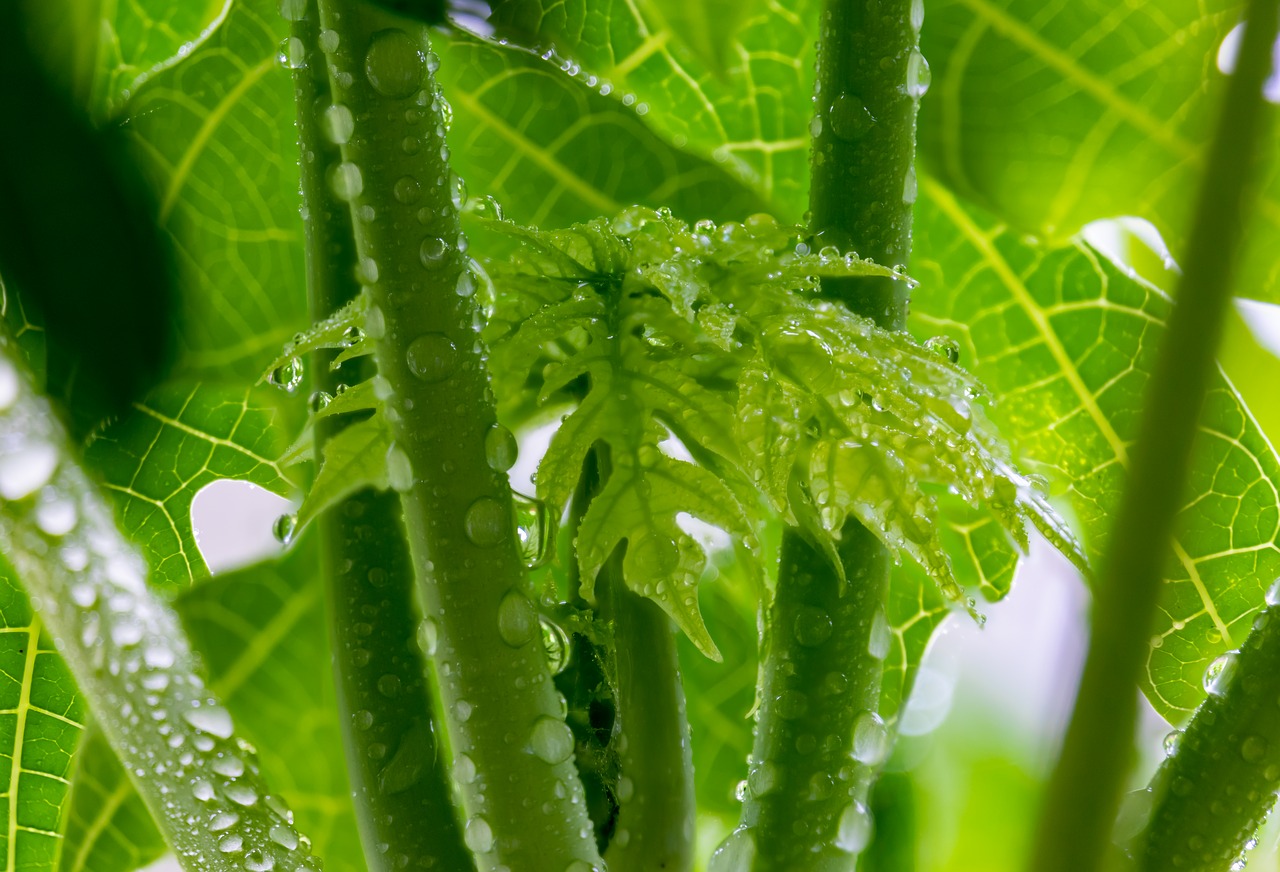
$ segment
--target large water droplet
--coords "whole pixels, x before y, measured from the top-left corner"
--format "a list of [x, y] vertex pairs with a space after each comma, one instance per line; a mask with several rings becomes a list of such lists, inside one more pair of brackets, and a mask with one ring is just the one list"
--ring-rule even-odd
[[855, 801], [845, 808], [840, 817], [837, 828], [836, 845], [843, 850], [853, 853], [859, 853], [870, 843], [872, 831], [872, 820], [870, 812], [862, 803]]
[[846, 141], [855, 141], [863, 137], [875, 123], [874, 118], [858, 96], [850, 94], [842, 94], [835, 99], [829, 108], [828, 119], [833, 133], [839, 138]]
[[0, 459], [0, 496], [7, 500], [21, 500], [36, 492], [51, 479], [58, 464], [58, 455], [55, 446], [47, 444], [32, 444], [8, 451]]
[[400, 178], [393, 187], [393, 193], [397, 201], [406, 205], [410, 205], [418, 201], [421, 195], [421, 185], [415, 177], [406, 175]]
[[883, 660], [889, 654], [892, 638], [892, 632], [883, 608], [880, 608], [873, 618], [868, 640], [868, 653], [876, 659]]
[[857, 718], [854, 728], [853, 755], [859, 761], [870, 766], [876, 766], [883, 762], [888, 755], [890, 748], [890, 735], [884, 722], [875, 712], [865, 711]]
[[518, 444], [510, 430], [500, 424], [496, 423], [488, 429], [485, 438], [485, 450], [487, 462], [491, 469], [500, 472], [507, 472], [515, 464], [518, 454]]
[[75, 526], [78, 519], [75, 503], [71, 499], [54, 498], [42, 501], [37, 507], [35, 514], [36, 522], [42, 532], [51, 537], [61, 537], [70, 532]]
[[237, 824], [240, 819], [239, 814], [232, 812], [219, 812], [214, 815], [209, 824], [209, 829], [214, 832], [220, 832], [229, 829]]
[[244, 774], [245, 770], [245, 766], [243, 762], [240, 758], [233, 756], [222, 756], [215, 759], [211, 765], [211, 769], [216, 773], [229, 778], [237, 778]]
[[473, 760], [467, 754], [460, 754], [454, 762], [452, 770], [453, 777], [458, 783], [466, 785], [474, 783], [477, 777], [477, 769]]
[[492, 850], [494, 842], [493, 832], [487, 821], [482, 817], [477, 815], [469, 819], [466, 824], [464, 834], [464, 840], [468, 848], [474, 852], [482, 854]]
[[297, 835], [291, 828], [278, 824], [271, 827], [268, 834], [270, 839], [274, 842], [287, 850], [291, 851], [297, 848], [299, 841]]
[[960, 346], [956, 340], [946, 335], [939, 335], [927, 339], [924, 344], [924, 348], [931, 353], [953, 364], [959, 363], [960, 357]]
[[1162, 747], [1166, 756], [1172, 756], [1177, 753], [1183, 739], [1183, 735], [1182, 731], [1176, 729], [1166, 734], [1162, 742]]
[[353, 163], [345, 161], [337, 164], [331, 169], [329, 180], [331, 188], [336, 197], [345, 202], [353, 200], [363, 192], [363, 175], [359, 167]]
[[528, 597], [518, 590], [512, 590], [505, 595], [500, 603], [498, 611], [498, 627], [499, 635], [505, 643], [513, 647], [520, 647], [532, 641], [539, 634], [539, 621], [537, 613]]
[[300, 21], [305, 17], [308, 10], [309, 0], [280, 0], [279, 8], [281, 16], [288, 21]]
[[253, 852], [246, 855], [244, 864], [245, 868], [249, 872], [271, 872], [275, 865], [274, 859], [271, 855], [260, 852]]
[[464, 526], [467, 537], [474, 545], [481, 547], [494, 547], [505, 540], [510, 522], [507, 509], [498, 501], [489, 497], [481, 497], [473, 502], [466, 512]]
[[331, 54], [338, 50], [340, 43], [340, 36], [336, 31], [329, 29], [325, 29], [320, 32], [319, 37], [319, 44], [322, 50], [327, 54]]
[[257, 801], [258, 797], [256, 791], [250, 786], [246, 784], [236, 782], [227, 785], [223, 790], [227, 798], [236, 804], [247, 807], [253, 806]]
[[412, 489], [415, 482], [415, 477], [410, 458], [403, 448], [394, 443], [388, 450], [386, 457], [387, 481], [391, 488], [399, 493], [405, 493]]
[[574, 740], [572, 732], [568, 725], [561, 719], [544, 716], [537, 719], [530, 734], [530, 748], [534, 754], [545, 762], [552, 764], [557, 764], [565, 761], [573, 754]]
[[519, 548], [523, 560], [527, 567], [534, 568], [545, 564], [551, 555], [553, 538], [549, 514], [544, 503], [536, 499], [513, 491], [513, 499]]
[[292, 542], [297, 526], [297, 519], [296, 514], [281, 514], [273, 523], [272, 532], [275, 539], [284, 545], [288, 545]]
[[918, 183], [916, 171], [914, 165], [908, 167], [904, 177], [903, 194], [903, 202], [908, 205], [914, 204], [918, 196]]
[[931, 71], [927, 60], [917, 49], [913, 49], [907, 63], [906, 84], [907, 93], [912, 97], [917, 99], [926, 95], [931, 83]]
[[422, 83], [426, 66], [426, 57], [422, 46], [401, 29], [387, 29], [374, 34], [365, 58], [365, 73], [372, 87], [383, 96], [400, 99], [410, 96], [418, 91]]
[[752, 797], [761, 797], [767, 795], [778, 786], [779, 779], [777, 770], [771, 763], [763, 762], [748, 771], [748, 787]]
[[439, 629], [434, 619], [428, 617], [423, 619], [418, 626], [417, 639], [419, 647], [426, 656], [434, 656], [438, 646]]
[[201, 731], [223, 739], [230, 738], [233, 733], [233, 725], [231, 717], [225, 708], [212, 704], [207, 704], [202, 706], [185, 711], [183, 715], [184, 720], [193, 727]]
[[306, 47], [302, 40], [296, 37], [291, 36], [284, 39], [280, 44], [277, 56], [277, 62], [286, 69], [303, 69], [306, 65]]
[[302, 361], [296, 357], [291, 357], [271, 371], [268, 377], [268, 382], [272, 385], [292, 394], [302, 382], [304, 371]]
[[832, 634], [833, 626], [830, 616], [824, 610], [811, 606], [802, 606], [797, 612], [793, 626], [796, 642], [805, 647], [816, 647], [827, 641]]
[[1266, 592], [1265, 601], [1268, 606], [1273, 606], [1280, 605], [1280, 578], [1277, 578]]
[[349, 142], [354, 132], [355, 121], [352, 113], [349, 108], [341, 104], [335, 104], [325, 110], [323, 118], [323, 129], [328, 139], [335, 144], [341, 145]]
[[437, 237], [427, 237], [422, 240], [420, 247], [420, 259], [424, 267], [431, 270], [439, 269], [445, 262], [449, 251], [449, 245], [444, 239]]
[[1228, 652], [1215, 659], [1206, 670], [1203, 679], [1204, 689], [1210, 694], [1219, 696], [1225, 694], [1236, 672], [1237, 662], [1237, 655], [1233, 652]]
[[220, 840], [218, 846], [219, 850], [223, 853], [235, 853], [241, 851], [243, 846], [243, 840], [241, 836], [237, 834], [229, 834]]
[[216, 796], [213, 785], [207, 779], [198, 779], [192, 783], [192, 794], [198, 801], [205, 802], [213, 800]]
[[925, 15], [924, 0], [912, 0], [909, 15], [910, 24], [913, 30], [918, 32], [921, 28], [924, 20]]
[[729, 835], [715, 851], [708, 864], [708, 872], [742, 872], [753, 868], [757, 851], [752, 828], [739, 828]]
[[423, 382], [433, 383], [441, 381], [452, 375], [456, 369], [458, 361], [457, 350], [452, 341], [442, 333], [427, 333], [413, 340], [409, 345], [407, 351], [407, 363], [412, 373]]
[[20, 388], [20, 383], [17, 369], [7, 360], [0, 359], [0, 412], [8, 410], [17, 400]]
[[555, 622], [545, 617], [540, 617], [539, 621], [545, 654], [551, 674], [558, 675], [565, 669], [569, 661], [571, 652], [571, 642], [566, 632]]

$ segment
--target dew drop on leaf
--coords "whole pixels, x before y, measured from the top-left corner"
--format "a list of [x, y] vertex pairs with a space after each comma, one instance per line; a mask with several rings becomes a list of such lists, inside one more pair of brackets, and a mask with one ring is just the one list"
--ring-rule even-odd
[[440, 382], [452, 375], [456, 369], [458, 361], [457, 349], [448, 337], [440, 333], [428, 333], [414, 339], [409, 345], [407, 351], [407, 363], [410, 370], [418, 379], [428, 383]]
[[417, 639], [420, 650], [427, 656], [434, 656], [438, 646], [438, 627], [434, 619], [428, 617], [423, 619], [418, 626]]
[[483, 817], [477, 815], [472, 817], [467, 821], [464, 832], [464, 840], [468, 848], [474, 852], [482, 854], [493, 849], [494, 839], [491, 827]]
[[219, 850], [223, 853], [236, 853], [243, 849], [243, 840], [241, 836], [237, 834], [231, 834], [222, 838], [219, 842]]
[[247, 807], [253, 806], [257, 801], [258, 797], [256, 792], [253, 788], [246, 784], [238, 783], [233, 783], [228, 785], [224, 788], [224, 792], [227, 798], [236, 804]]
[[274, 868], [275, 862], [271, 855], [260, 852], [252, 852], [246, 856], [244, 865], [247, 872], [270, 872]]
[[960, 358], [960, 348], [958, 342], [949, 336], [939, 335], [925, 341], [924, 348], [931, 353], [953, 364], [959, 363]]
[[213, 832], [222, 832], [236, 825], [239, 821], [239, 814], [232, 812], [219, 812], [214, 815], [209, 824], [209, 829]]
[[186, 722], [196, 729], [222, 739], [229, 739], [233, 733], [233, 725], [230, 715], [225, 708], [215, 704], [207, 704], [202, 706], [190, 709], [183, 713], [183, 717]]
[[422, 47], [402, 30], [394, 28], [381, 31], [373, 35], [365, 59], [365, 74], [371, 86], [381, 95], [396, 99], [408, 97], [417, 92], [421, 86], [426, 68], [426, 57]]
[[500, 424], [496, 423], [487, 430], [485, 438], [485, 448], [486, 460], [490, 468], [498, 472], [506, 472], [512, 468], [518, 458], [518, 444], [510, 430]]
[[40, 503], [37, 507], [35, 513], [35, 521], [42, 532], [51, 537], [61, 537], [70, 532], [76, 525], [78, 518], [75, 503], [69, 499], [54, 498]]
[[570, 758], [574, 748], [574, 740], [571, 728], [562, 720], [543, 715], [537, 719], [532, 728], [529, 741], [530, 749], [540, 759], [549, 764], [558, 764]]
[[301, 383], [303, 378], [304, 368], [301, 360], [296, 357], [291, 357], [272, 370], [267, 379], [270, 384], [287, 392], [291, 393], [295, 391]]
[[334, 104], [327, 108], [324, 113], [322, 125], [326, 136], [332, 143], [339, 145], [348, 143], [354, 133], [355, 124], [353, 115], [349, 108], [342, 104]]
[[0, 459], [0, 497], [13, 501], [24, 499], [37, 491], [51, 479], [58, 463], [57, 449], [47, 444], [30, 444], [7, 452]]
[[244, 774], [245, 770], [245, 766], [243, 762], [240, 758], [233, 756], [221, 756], [213, 761], [210, 768], [216, 773], [229, 778], [237, 778]]
[[1166, 734], [1162, 742], [1162, 747], [1166, 756], [1172, 756], [1177, 753], [1182, 741], [1183, 735], [1182, 731], [1178, 730], [1174, 730]]
[[570, 659], [571, 649], [570, 639], [564, 630], [555, 622], [545, 617], [539, 618], [545, 655], [552, 675], [558, 675], [565, 669]]
[[298, 844], [298, 838], [296, 833], [290, 828], [276, 824], [269, 831], [269, 838], [274, 842], [287, 850], [291, 851], [297, 848]]
[[208, 781], [204, 779], [196, 779], [192, 785], [192, 794], [198, 801], [207, 802], [215, 798], [216, 795], [212, 784]]
[[512, 647], [522, 647], [534, 639], [539, 634], [539, 618], [529, 598], [517, 590], [510, 590], [501, 600], [498, 611], [498, 630], [503, 642]]
[[874, 126], [875, 120], [858, 96], [850, 94], [840, 94], [829, 107], [828, 119], [833, 133], [842, 140], [852, 142], [860, 139]]
[[277, 56], [277, 62], [286, 69], [303, 69], [306, 65], [306, 47], [302, 40], [296, 37], [291, 36], [285, 38], [280, 44]]
[[633, 798], [635, 789], [634, 782], [630, 778], [623, 776], [618, 780], [616, 788], [616, 797], [621, 802], [627, 802]]
[[489, 497], [481, 497], [473, 502], [467, 511], [464, 520], [464, 529], [469, 540], [478, 547], [493, 547], [504, 541], [508, 532], [509, 520], [507, 509], [498, 501]]
[[1266, 592], [1265, 599], [1267, 606], [1273, 606], [1280, 605], [1280, 578], [1277, 578]]

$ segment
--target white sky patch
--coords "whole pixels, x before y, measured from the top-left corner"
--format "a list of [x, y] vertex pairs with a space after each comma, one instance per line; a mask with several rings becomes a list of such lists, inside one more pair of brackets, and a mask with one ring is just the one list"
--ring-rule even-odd
[[282, 515], [296, 511], [296, 504], [252, 483], [229, 479], [220, 479], [205, 486], [192, 499], [191, 518], [199, 550], [211, 572], [215, 574], [238, 568], [279, 555], [285, 548], [273, 535], [274, 522]]

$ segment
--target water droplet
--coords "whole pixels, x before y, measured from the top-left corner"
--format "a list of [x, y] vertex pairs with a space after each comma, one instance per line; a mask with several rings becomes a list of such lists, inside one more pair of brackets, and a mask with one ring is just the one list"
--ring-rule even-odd
[[457, 720], [461, 723], [467, 722], [470, 718], [473, 712], [473, 708], [471, 704], [465, 700], [458, 700], [454, 705], [454, 713]]
[[1236, 672], [1237, 662], [1237, 655], [1233, 652], [1229, 652], [1216, 658], [1206, 670], [1203, 679], [1203, 686], [1207, 693], [1220, 696], [1225, 694]]
[[379, 678], [376, 685], [379, 692], [384, 696], [388, 698], [395, 698], [400, 692], [402, 685], [401, 679], [397, 676], [393, 674], [385, 674]]
[[833, 626], [830, 616], [824, 610], [810, 606], [802, 606], [798, 611], [794, 621], [793, 629], [796, 641], [801, 645], [807, 647], [816, 647], [827, 641], [832, 634]]
[[213, 832], [222, 832], [236, 825], [240, 819], [238, 814], [234, 812], [217, 812], [209, 823], [209, 829]]
[[540, 616], [539, 620], [545, 654], [551, 674], [558, 675], [565, 669], [569, 661], [571, 652], [571, 642], [565, 631], [555, 622], [545, 617]]
[[1162, 744], [1163, 749], [1166, 756], [1172, 756], [1177, 753], [1182, 741], [1183, 735], [1182, 731], [1178, 730], [1173, 730], [1164, 737]]
[[875, 120], [860, 98], [851, 94], [842, 94], [835, 99], [829, 108], [828, 119], [834, 134], [839, 138], [846, 141], [855, 141], [863, 137], [874, 125]]
[[442, 333], [427, 333], [412, 341], [407, 350], [407, 363], [412, 373], [423, 382], [433, 383], [441, 381], [452, 375], [457, 366], [457, 350], [452, 341]]
[[909, 15], [909, 19], [912, 29], [918, 32], [921, 28], [924, 20], [925, 15], [924, 0], [912, 0]]
[[621, 802], [627, 802], [633, 798], [635, 789], [634, 782], [629, 778], [624, 776], [619, 779], [616, 788], [616, 793], [617, 799]]
[[6, 360], [0, 359], [0, 412], [8, 410], [17, 400], [20, 388], [20, 383], [17, 369]]
[[1280, 578], [1277, 578], [1266, 592], [1265, 599], [1267, 606], [1273, 606], [1280, 605]]
[[925, 341], [924, 348], [931, 353], [953, 364], [959, 363], [960, 358], [960, 346], [956, 340], [946, 335], [937, 335]]
[[[371, 285], [376, 284], [380, 276], [380, 271], [376, 260], [363, 256], [359, 258], [356, 271], [357, 280], [363, 285]], [[354, 327], [350, 330], [359, 330]], [[354, 342], [350, 342], [349, 345], [354, 345]]]
[[257, 801], [258, 797], [256, 791], [248, 785], [239, 782], [235, 782], [227, 785], [223, 790], [227, 798], [236, 804], [247, 807], [253, 806]]
[[542, 715], [535, 722], [530, 735], [530, 748], [534, 754], [545, 762], [552, 764], [557, 764], [565, 761], [573, 754], [574, 740], [571, 728], [562, 720]]
[[884, 722], [875, 712], [865, 711], [857, 718], [854, 728], [853, 757], [868, 766], [877, 766], [885, 760], [890, 750], [890, 735]]
[[339, 49], [340, 41], [340, 36], [336, 31], [329, 29], [321, 30], [319, 37], [319, 44], [323, 52], [331, 54]]
[[460, 754], [454, 762], [452, 771], [454, 779], [461, 784], [468, 785], [474, 783], [477, 777], [477, 769], [473, 760], [467, 754]]
[[777, 787], [779, 781], [777, 771], [773, 765], [767, 762], [759, 764], [750, 770], [748, 776], [748, 787], [753, 797], [761, 797], [768, 794]]
[[494, 220], [503, 220], [505, 216], [504, 210], [500, 204], [494, 197], [486, 195], [467, 202], [467, 212], [483, 218]]
[[715, 851], [708, 864], [708, 872], [742, 872], [753, 868], [756, 855], [756, 846], [752, 828], [738, 828], [727, 837]]
[[904, 178], [903, 195], [903, 202], [909, 205], [915, 203], [918, 195], [918, 184], [916, 172], [914, 164], [908, 168]]
[[237, 778], [244, 774], [245, 770], [245, 766], [243, 762], [240, 758], [233, 756], [222, 756], [215, 759], [211, 765], [211, 769], [218, 774], [222, 775], [229, 778]]
[[248, 872], [270, 872], [274, 868], [275, 862], [271, 855], [258, 852], [252, 852], [246, 856], [244, 865]]
[[450, 248], [448, 243], [443, 239], [436, 237], [425, 237], [420, 246], [420, 259], [424, 267], [431, 270], [439, 269], [445, 262]]
[[400, 493], [405, 493], [412, 489], [415, 482], [415, 476], [410, 459], [405, 451], [398, 444], [394, 444], [387, 450], [386, 461], [387, 477], [388, 483], [392, 489]]
[[468, 820], [464, 832], [464, 840], [468, 848], [474, 852], [482, 854], [492, 850], [494, 842], [493, 832], [487, 821], [482, 817], [477, 815]]
[[0, 460], [0, 497], [13, 501], [24, 499], [34, 493], [50, 481], [58, 464], [58, 454], [56, 448], [49, 444], [30, 444], [5, 453]]
[[291, 357], [271, 371], [268, 377], [268, 382], [274, 386], [290, 393], [294, 392], [302, 382], [304, 371], [302, 361], [296, 357]]
[[868, 640], [868, 653], [876, 659], [883, 660], [889, 654], [892, 638], [892, 632], [884, 611], [881, 607], [873, 618]]
[[358, 730], [365, 731], [371, 728], [375, 721], [375, 717], [372, 712], [365, 710], [360, 710], [353, 714], [353, 721]]
[[183, 715], [184, 720], [194, 728], [222, 739], [230, 738], [233, 733], [233, 726], [230, 714], [223, 708], [215, 704], [208, 704], [187, 710]]
[[36, 522], [42, 532], [51, 537], [60, 537], [70, 532], [75, 526], [78, 520], [75, 503], [68, 499], [56, 498], [42, 502], [37, 506], [35, 514]]
[[421, 185], [416, 178], [407, 175], [402, 177], [394, 184], [393, 193], [397, 201], [406, 205], [410, 205], [418, 201], [421, 195]]
[[535, 568], [545, 564], [551, 555], [553, 538], [549, 515], [543, 502], [513, 491], [513, 499], [519, 548], [523, 562], [530, 568]]
[[287, 827], [278, 824], [271, 827], [269, 831], [269, 838], [274, 842], [287, 850], [291, 851], [296, 849], [298, 845], [298, 836], [293, 830]]
[[438, 646], [438, 627], [435, 621], [429, 617], [423, 619], [418, 626], [417, 639], [419, 647], [426, 656], [434, 656]]
[[289, 36], [280, 43], [277, 61], [281, 66], [287, 69], [301, 69], [306, 67], [306, 46], [300, 38]]
[[652, 532], [635, 542], [634, 549], [628, 556], [638, 578], [657, 580], [669, 577], [679, 564], [679, 550], [676, 542], [660, 533]]
[[843, 850], [855, 854], [860, 852], [870, 843], [872, 831], [872, 819], [869, 810], [861, 802], [853, 801], [841, 814], [837, 828], [836, 845]]
[[931, 83], [931, 72], [928, 62], [918, 49], [913, 49], [907, 64], [906, 90], [909, 96], [918, 99], [926, 95]]
[[292, 542], [297, 526], [297, 519], [296, 514], [282, 514], [277, 518], [273, 524], [272, 531], [274, 538], [283, 545], [288, 545]]
[[500, 472], [506, 472], [512, 468], [518, 458], [518, 443], [509, 429], [495, 422], [488, 430], [485, 437], [485, 450], [487, 462], [491, 469]]
[[1241, 745], [1241, 755], [1246, 762], [1253, 763], [1257, 763], [1262, 761], [1266, 755], [1268, 748], [1268, 740], [1260, 736], [1254, 735], [1246, 738]]
[[310, 409], [313, 413], [321, 411], [329, 405], [333, 398], [332, 395], [325, 391], [314, 391], [308, 401]]
[[279, 8], [281, 16], [288, 21], [300, 21], [307, 15], [309, 0], [280, 0]]
[[464, 523], [467, 538], [475, 545], [481, 547], [492, 547], [501, 543], [506, 537], [510, 521], [506, 507], [491, 497], [481, 497], [473, 502], [466, 512]]
[[332, 143], [339, 145], [348, 143], [353, 135], [355, 123], [353, 115], [349, 108], [341, 104], [335, 104], [328, 107], [324, 112], [322, 125], [326, 136]]
[[521, 647], [534, 639], [539, 631], [539, 622], [537, 613], [528, 597], [518, 590], [512, 590], [505, 595], [500, 603], [498, 611], [498, 632], [503, 641], [512, 647]]
[[399, 99], [411, 96], [421, 87], [426, 67], [426, 56], [422, 46], [401, 29], [387, 29], [373, 35], [365, 60], [365, 73], [372, 87], [383, 96]]
[[199, 801], [204, 802], [210, 801], [216, 797], [216, 794], [213, 785], [208, 781], [204, 779], [198, 779], [193, 782], [192, 789], [193, 796]]
[[221, 839], [218, 846], [221, 853], [235, 853], [242, 850], [243, 840], [241, 836], [237, 834], [229, 834]]
[[345, 202], [353, 200], [363, 192], [363, 176], [359, 167], [353, 163], [345, 161], [337, 164], [331, 169], [329, 180], [331, 188], [336, 197]]

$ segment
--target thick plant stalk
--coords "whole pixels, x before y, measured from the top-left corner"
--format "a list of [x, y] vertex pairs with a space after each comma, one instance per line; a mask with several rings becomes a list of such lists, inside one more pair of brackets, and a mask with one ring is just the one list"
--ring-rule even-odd
[[1241, 854], [1268, 814], [1280, 788], [1280, 653], [1280, 605], [1270, 605], [1255, 618], [1254, 628], [1238, 653], [1230, 656], [1213, 692], [1199, 708], [1171, 756], [1167, 758], [1150, 785], [1154, 809], [1138, 851], [1142, 872], [1183, 869], [1193, 872], [1224, 872]]
[[[171, 608], [147, 588], [145, 562], [116, 528], [111, 507], [74, 456], [52, 404], [35, 394], [28, 376], [17, 363], [17, 349], [0, 324], [0, 548], [29, 595], [37, 617], [29, 629], [28, 664], [32, 664], [42, 628], [50, 634], [103, 731], [168, 842], [186, 868], [224, 872], [289, 872], [319, 868], [282, 802], [265, 788], [252, 752], [235, 736], [231, 716], [203, 684], [194, 655]], [[14, 802], [22, 754], [27, 748], [19, 725], [7, 791]], [[11, 838], [7, 869], [23, 866]]]
[[480, 868], [588, 870], [601, 864], [573, 761], [573, 738], [550, 678], [516, 540], [511, 493], [501, 465], [490, 466], [485, 440], [496, 424], [478, 336], [477, 278], [470, 272], [458, 220], [455, 185], [448, 170], [443, 97], [435, 86], [425, 29], [388, 16], [354, 0], [320, 0], [322, 36], [335, 101], [348, 110], [351, 123], [341, 131], [343, 162], [328, 170], [337, 194], [352, 204], [360, 269], [371, 300], [368, 334], [373, 339], [378, 383], [395, 440], [387, 458], [389, 481], [400, 493], [409, 545], [423, 603], [427, 644], [433, 657], [455, 776], [465, 818], [464, 839]]
[[[1193, 440], [1231, 292], [1233, 272], [1253, 195], [1249, 187], [1259, 135], [1268, 116], [1260, 92], [1270, 69], [1278, 12], [1275, 0], [1251, 0], [1237, 68], [1228, 89], [1207, 163], [1184, 262], [1184, 273], [1148, 390], [1129, 478], [1097, 581], [1090, 645], [1073, 715], [1050, 785], [1028, 869], [1034, 872], [1088, 872], [1098, 868], [1106, 850], [1122, 787], [1132, 756], [1137, 682], [1144, 659], [1176, 519], [1183, 498]], [[1221, 753], [1239, 754], [1238, 748], [1222, 748]]]
[[[433, 731], [433, 698], [426, 680], [426, 665], [416, 642], [419, 609], [414, 601], [414, 573], [403, 532], [398, 495], [365, 490], [335, 506], [321, 517], [323, 570], [329, 607], [335, 681], [348, 768], [366, 863], [371, 872], [402, 870], [406, 860], [445, 872], [474, 869], [454, 812], [445, 760]], [[359, 294], [355, 273], [357, 258], [350, 211], [324, 180], [325, 169], [341, 161], [338, 146], [321, 128], [331, 104], [327, 74], [319, 46], [319, 16], [313, 7], [285, 7], [294, 35], [315, 62], [294, 68], [307, 244], [307, 269], [312, 319], [321, 322]], [[337, 394], [343, 374], [330, 367], [335, 351], [322, 351], [315, 354], [313, 386], [325, 395]], [[347, 421], [334, 417], [318, 420], [315, 429], [317, 456]], [[344, 369], [359, 367], [362, 361], [352, 361]]]
[[[827, 557], [796, 530], [785, 531], [777, 588], [765, 622], [767, 631], [762, 653], [760, 702], [740, 827], [717, 852], [714, 869], [794, 870], [852, 868], [871, 836], [872, 822], [866, 803], [875, 768], [888, 751], [889, 738], [877, 713], [883, 670], [881, 639], [891, 563], [886, 547], [856, 520], [842, 528], [839, 552], [848, 584], [842, 586]], [[870, 3], [865, 0], [827, 0], [823, 7], [812, 145], [811, 229], [817, 246], [835, 245], [887, 265], [905, 266], [910, 252], [916, 111], [925, 65], [918, 51], [919, 0]], [[825, 281], [823, 292], [885, 328], [904, 329], [907, 298], [906, 283], [880, 279]]]

